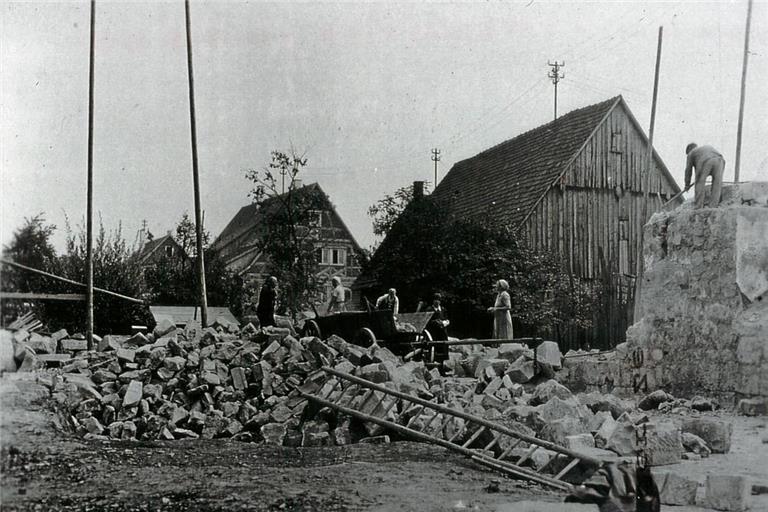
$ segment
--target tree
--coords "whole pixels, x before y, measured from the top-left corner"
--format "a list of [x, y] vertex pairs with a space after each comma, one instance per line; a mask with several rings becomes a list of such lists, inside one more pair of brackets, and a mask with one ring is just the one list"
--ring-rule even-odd
[[258, 206], [262, 219], [258, 247], [268, 258], [267, 270], [279, 280], [281, 291], [280, 295], [282, 307], [292, 316], [306, 308], [318, 288], [316, 273], [318, 263], [316, 253], [319, 246], [319, 228], [313, 225], [317, 214], [329, 205], [328, 198], [315, 187], [301, 187], [298, 177], [307, 164], [307, 159], [294, 153], [288, 154], [273, 150], [270, 163], [262, 170], [252, 169], [246, 170], [245, 177], [254, 184], [249, 195]]
[[368, 214], [372, 219], [372, 223], [374, 235], [381, 238], [386, 237], [389, 232], [399, 217], [411, 202], [413, 198], [413, 185], [400, 188], [391, 195], [387, 195], [368, 208]]
[[[195, 224], [185, 211], [182, 217], [176, 227], [174, 239], [181, 247], [186, 255], [192, 258], [196, 257], [197, 251], [197, 236]], [[208, 247], [210, 239], [210, 234], [207, 230], [203, 229], [203, 245], [204, 251]]]
[[585, 298], [577, 295], [584, 287], [570, 287], [570, 280], [553, 257], [534, 252], [518, 239], [511, 230], [481, 221], [470, 221], [446, 215], [446, 209], [436, 200], [427, 196], [408, 205], [389, 229], [387, 237], [362, 271], [375, 278], [383, 288], [396, 287], [401, 298], [401, 310], [415, 308], [417, 300], [428, 300], [432, 293], [440, 291], [451, 306], [452, 315], [465, 315], [464, 327], [468, 328], [471, 316], [484, 315], [485, 308], [493, 302], [492, 284], [499, 279], [506, 279], [510, 284], [513, 307], [512, 315], [517, 324], [532, 334], [552, 333], [562, 324], [575, 322], [584, 327], [591, 319], [591, 309], [585, 305], [569, 315], [562, 315], [562, 300], [574, 301]]

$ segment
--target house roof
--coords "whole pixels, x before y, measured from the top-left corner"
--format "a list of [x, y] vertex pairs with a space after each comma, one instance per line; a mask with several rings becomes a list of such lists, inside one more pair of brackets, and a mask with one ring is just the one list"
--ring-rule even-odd
[[[279, 206], [278, 198], [282, 196], [276, 196], [267, 199], [260, 205], [255, 203], [242, 207], [224, 229], [214, 242], [210, 248], [218, 251], [236, 242], [241, 246], [249, 247], [258, 240], [259, 228], [263, 220], [262, 210]], [[335, 213], [355, 247], [359, 249], [359, 246], [351, 233], [318, 183], [311, 183], [296, 190], [301, 193], [320, 193], [327, 203], [326, 207]]]
[[[499, 144], [472, 157], [456, 163], [435, 190], [432, 195], [443, 201], [453, 214], [463, 217], [475, 218], [483, 216], [498, 222], [505, 222], [511, 227], [519, 227], [538, 202], [566, 169], [568, 165], [612, 110], [618, 105], [622, 105], [631, 121], [643, 136], [643, 132], [621, 97], [617, 96], [608, 100], [572, 111], [552, 121]], [[675, 183], [662, 161], [654, 151], [656, 163], [671, 182]]]
[[167, 239], [171, 239], [172, 242], [177, 245], [175, 241], [169, 233], [167, 235], [147, 241], [140, 249], [138, 252], [138, 257], [140, 262], [144, 262], [146, 260], [160, 247], [165, 243]]

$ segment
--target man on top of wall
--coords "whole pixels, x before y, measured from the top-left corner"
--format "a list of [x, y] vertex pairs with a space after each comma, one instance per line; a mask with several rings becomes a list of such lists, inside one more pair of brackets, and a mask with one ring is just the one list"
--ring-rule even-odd
[[721, 190], [725, 161], [722, 154], [709, 145], [699, 146], [695, 143], [691, 143], [686, 146], [687, 162], [685, 173], [685, 190], [689, 190], [692, 185], [691, 182], [692, 172], [695, 167], [695, 174], [694, 189], [695, 193], [694, 202], [695, 208], [703, 208], [705, 199], [704, 192], [706, 180], [708, 176], [712, 175], [712, 181], [709, 206], [713, 208], [719, 206], [721, 195]]

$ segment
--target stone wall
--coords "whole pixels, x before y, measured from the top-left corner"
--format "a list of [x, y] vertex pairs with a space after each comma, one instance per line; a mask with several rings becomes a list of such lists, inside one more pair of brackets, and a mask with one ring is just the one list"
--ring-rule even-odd
[[656, 213], [646, 226], [643, 252], [645, 271], [637, 299], [635, 319], [640, 319], [627, 330], [627, 342], [617, 347], [616, 353], [601, 357], [574, 358], [568, 361], [568, 372], [562, 377], [574, 388], [612, 390], [633, 393], [662, 389], [682, 397], [704, 395], [717, 397], [728, 404], [741, 397], [768, 396], [768, 183], [746, 183], [724, 187], [722, 204], [717, 208], [693, 209], [690, 201], [673, 211]]

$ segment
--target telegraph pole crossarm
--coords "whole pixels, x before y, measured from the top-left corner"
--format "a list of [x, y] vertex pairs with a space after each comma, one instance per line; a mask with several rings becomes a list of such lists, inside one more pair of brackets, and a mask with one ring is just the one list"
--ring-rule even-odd
[[438, 175], [438, 162], [441, 160], [440, 155], [441, 151], [434, 147], [431, 151], [432, 154], [431, 159], [434, 163], [434, 189], [437, 185]]
[[560, 68], [565, 67], [565, 62], [558, 62], [556, 59], [555, 62], [548, 62], [548, 66], [552, 68], [549, 72], [548, 75], [554, 85], [554, 119], [558, 118], [557, 117], [557, 88], [558, 84], [561, 79], [565, 78], [565, 74], [560, 72]]

